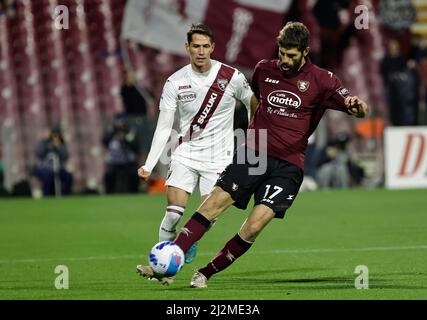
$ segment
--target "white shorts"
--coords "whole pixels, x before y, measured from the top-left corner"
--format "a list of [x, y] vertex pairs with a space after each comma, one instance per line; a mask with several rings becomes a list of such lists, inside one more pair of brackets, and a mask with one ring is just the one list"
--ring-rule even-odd
[[182, 189], [191, 194], [192, 194], [198, 183], [199, 185], [200, 196], [208, 195], [213, 188], [219, 176], [222, 172], [225, 167], [220, 170], [197, 170], [185, 165], [178, 161], [172, 160], [170, 164], [166, 182], [166, 185], [176, 187]]

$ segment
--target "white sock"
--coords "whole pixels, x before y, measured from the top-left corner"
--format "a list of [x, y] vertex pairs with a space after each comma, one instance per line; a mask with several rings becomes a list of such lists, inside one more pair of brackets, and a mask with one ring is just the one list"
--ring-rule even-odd
[[159, 242], [164, 241], [171, 241], [175, 239], [176, 235], [176, 227], [184, 212], [185, 208], [178, 206], [171, 205], [167, 207], [165, 215], [161, 223], [159, 230]]

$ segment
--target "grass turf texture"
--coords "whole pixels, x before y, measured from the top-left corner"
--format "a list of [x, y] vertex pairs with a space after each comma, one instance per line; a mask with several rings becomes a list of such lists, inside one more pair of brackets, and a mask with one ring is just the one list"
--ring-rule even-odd
[[[227, 240], [237, 232], [247, 213], [232, 207], [224, 214], [199, 244], [198, 256], [192, 264], [185, 266], [172, 286], [165, 286], [138, 276], [135, 271], [135, 265], [147, 262], [147, 253], [157, 240], [158, 229], [166, 204], [165, 195], [112, 196], [108, 197], [79, 197], [39, 200], [0, 200], [0, 299], [160, 299], [164, 300], [225, 299], [427, 299], [427, 227], [426, 190], [386, 191], [351, 190], [347, 191], [322, 191], [301, 193], [283, 221], [274, 219], [259, 237], [251, 250], [226, 270], [212, 277], [206, 290], [191, 289], [188, 284], [195, 268], [205, 265]], [[354, 284], [357, 276], [354, 272], [357, 265], [366, 265], [369, 269], [369, 290], [356, 290]], [[56, 265], [66, 265], [69, 270], [69, 290], [55, 289]], [[197, 207], [198, 197], [193, 197], [180, 227]]]

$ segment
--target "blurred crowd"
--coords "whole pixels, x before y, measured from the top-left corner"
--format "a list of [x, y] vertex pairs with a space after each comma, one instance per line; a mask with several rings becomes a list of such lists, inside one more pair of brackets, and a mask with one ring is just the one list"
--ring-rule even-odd
[[[123, 112], [116, 114], [111, 124], [106, 127], [102, 136], [102, 144], [105, 150], [105, 155], [103, 185], [103, 192], [107, 194], [126, 193], [138, 193], [140, 188], [140, 182], [136, 172], [141, 158], [149, 152], [147, 142], [153, 133], [146, 122], [147, 106], [152, 97], [137, 84], [133, 72], [129, 70], [120, 89], [123, 105]], [[30, 187], [32, 195], [36, 197], [47, 196], [65, 196], [71, 194], [72, 184], [72, 173], [66, 170], [65, 165], [70, 155], [59, 125], [45, 131], [45, 135], [36, 148], [36, 153], [38, 161], [32, 172], [33, 181]], [[87, 193], [96, 193], [96, 190], [86, 190]]]
[[0, 0], [0, 15], [5, 15], [8, 17], [14, 17], [16, 14], [16, 0]]
[[[390, 0], [378, 2], [378, 19], [380, 23], [383, 40], [384, 55], [380, 62], [380, 71], [384, 87], [384, 94], [390, 125], [397, 126], [426, 125], [427, 121], [426, 103], [427, 95], [427, 34], [411, 34], [411, 28], [416, 21], [416, 8], [412, 0]], [[318, 0], [313, 8], [313, 12], [316, 17], [320, 30], [321, 50], [316, 58], [318, 63], [324, 67], [337, 73], [347, 66], [342, 65], [343, 53], [350, 43], [352, 38], [358, 38], [360, 34], [354, 25], [352, 17], [354, 6], [359, 1], [341, 0]], [[365, 52], [366, 56], [373, 53]]]

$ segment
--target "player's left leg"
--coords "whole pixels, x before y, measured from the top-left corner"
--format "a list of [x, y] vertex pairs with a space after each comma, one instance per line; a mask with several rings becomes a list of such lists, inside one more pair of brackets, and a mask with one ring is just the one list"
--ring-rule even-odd
[[196, 212], [187, 222], [178, 234], [174, 241], [182, 250], [185, 254], [193, 244], [201, 239], [203, 236], [209, 229], [213, 221], [230, 206], [234, 203], [234, 202], [229, 193], [225, 191], [220, 187], [216, 186], [205, 200], [200, 206]]
[[200, 269], [194, 274], [190, 284], [191, 287], [196, 288], [205, 288], [207, 285], [207, 281], [212, 275], [221, 271], [228, 267], [237, 259], [250, 249], [256, 238], [267, 225], [275, 216], [275, 212], [270, 208], [265, 205], [262, 204], [255, 206], [249, 216], [243, 224], [239, 232], [227, 242], [220, 252], [216, 254], [214, 259], [208, 263], [205, 267]]

